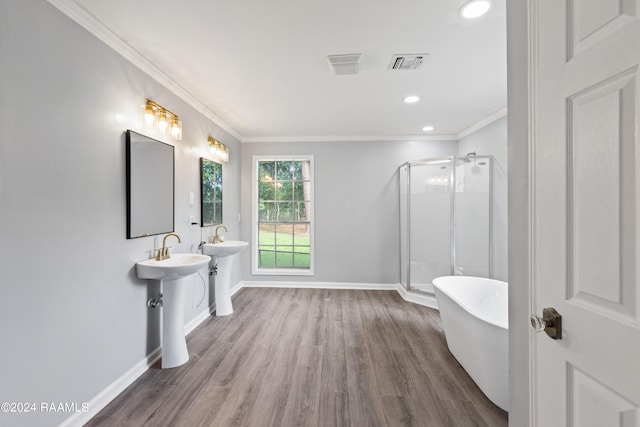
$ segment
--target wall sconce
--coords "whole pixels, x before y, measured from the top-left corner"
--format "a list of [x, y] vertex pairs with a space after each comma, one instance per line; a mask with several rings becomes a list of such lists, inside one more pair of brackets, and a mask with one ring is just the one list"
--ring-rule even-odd
[[229, 158], [229, 151], [227, 147], [221, 142], [217, 140], [212, 137], [208, 137], [208, 141], [210, 148], [210, 150], [215, 158], [219, 161], [224, 162], [228, 162]]
[[182, 140], [182, 123], [179, 119], [178, 115], [174, 113], [153, 101], [147, 98], [144, 108], [143, 118], [145, 126], [149, 127], [156, 126], [161, 133], [169, 136], [175, 140]]

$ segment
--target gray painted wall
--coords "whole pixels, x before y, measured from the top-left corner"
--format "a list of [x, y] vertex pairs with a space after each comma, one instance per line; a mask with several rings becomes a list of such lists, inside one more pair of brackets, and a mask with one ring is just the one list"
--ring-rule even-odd
[[[182, 237], [182, 244], [172, 243], [173, 251], [192, 252], [209, 229], [189, 228], [189, 215], [199, 216], [199, 182], [198, 159], [207, 149], [207, 135], [215, 136], [229, 146], [232, 160], [223, 167], [225, 194], [224, 214], [230, 221], [228, 238], [238, 238], [237, 216], [240, 208], [240, 143], [43, 0], [28, 0], [3, 3], [0, 19], [0, 234], [3, 243], [0, 248], [0, 402], [87, 402], [158, 347], [158, 312], [146, 308], [146, 299], [158, 289], [135, 276], [134, 263], [147, 257], [159, 238], [126, 239], [125, 157], [124, 130], [135, 127], [146, 96], [179, 114], [184, 124], [184, 139], [176, 143], [175, 231]], [[69, 417], [68, 413], [35, 413], [18, 415], [0, 414], [1, 425], [55, 425]], [[194, 279], [185, 317], [185, 324], [208, 308], [209, 295], [201, 307], [193, 308], [201, 297], [202, 282]], [[195, 192], [197, 204], [188, 206], [188, 192]], [[232, 280], [239, 281], [242, 264], [237, 264]]]
[[479, 155], [494, 155], [493, 186], [494, 191], [493, 204], [493, 242], [494, 248], [493, 267], [494, 279], [508, 281], [508, 200], [507, 151], [507, 116], [496, 121], [461, 139], [458, 143], [458, 153], [461, 157], [474, 150]]
[[[408, 160], [455, 155], [457, 151], [457, 141], [425, 141], [421, 142], [352, 142], [246, 143], [242, 144], [242, 217], [241, 236], [243, 240], [251, 241], [252, 165], [252, 155], [268, 155], [311, 154], [315, 156], [315, 276], [280, 276], [252, 275], [249, 267], [243, 270], [243, 279], [247, 281], [275, 280], [304, 282], [342, 282], [376, 284], [394, 284], [399, 282], [399, 195], [397, 168]], [[250, 265], [250, 250], [243, 254], [244, 265]]]
[[293, 155], [313, 154], [315, 163], [315, 276], [272, 276], [251, 274], [251, 252], [246, 250], [242, 255], [244, 281], [339, 282], [381, 284], [397, 283], [399, 279], [399, 212], [397, 167], [409, 160], [465, 154], [471, 151], [494, 155], [494, 276], [501, 280], [507, 280], [507, 122], [506, 116], [458, 141], [388, 142], [327, 142], [242, 143], [242, 215], [241, 238], [251, 242], [252, 160], [253, 155]]

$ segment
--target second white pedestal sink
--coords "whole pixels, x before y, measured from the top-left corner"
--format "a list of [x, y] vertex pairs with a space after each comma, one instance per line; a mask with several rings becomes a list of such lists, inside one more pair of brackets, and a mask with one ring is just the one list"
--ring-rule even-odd
[[215, 283], [216, 316], [223, 316], [233, 314], [233, 309], [230, 288], [230, 276], [234, 255], [238, 253], [248, 246], [248, 242], [242, 241], [226, 241], [219, 243], [209, 243], [203, 245], [203, 253], [212, 257], [217, 265], [217, 275]]
[[209, 263], [211, 259], [209, 255], [191, 254], [172, 254], [170, 258], [160, 261], [153, 259], [143, 261], [136, 263], [136, 272], [138, 277], [144, 279], [152, 279], [160, 281], [163, 295], [162, 300], [162, 368], [170, 368], [179, 366], [187, 362], [189, 358], [184, 331], [184, 311], [186, 291], [190, 276]]

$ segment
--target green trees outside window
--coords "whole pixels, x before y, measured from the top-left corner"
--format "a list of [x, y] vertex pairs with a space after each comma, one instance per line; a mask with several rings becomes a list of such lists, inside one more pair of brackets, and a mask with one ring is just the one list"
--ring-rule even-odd
[[266, 160], [257, 162], [258, 182], [258, 268], [274, 268], [309, 269], [311, 265], [311, 160]]

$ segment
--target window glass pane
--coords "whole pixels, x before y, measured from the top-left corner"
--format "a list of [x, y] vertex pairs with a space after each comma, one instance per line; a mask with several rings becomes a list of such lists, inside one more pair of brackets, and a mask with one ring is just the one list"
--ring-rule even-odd
[[293, 173], [292, 166], [292, 161], [278, 161], [276, 168], [276, 180], [292, 180]]
[[262, 162], [258, 162], [258, 177], [259, 181], [274, 181], [275, 177], [275, 163], [277, 162], [269, 161], [264, 162], [260, 161]]
[[275, 245], [276, 239], [276, 224], [259, 224], [259, 232], [258, 241], [259, 245]]
[[303, 183], [301, 182], [296, 182], [292, 185], [294, 185], [293, 191], [294, 195], [293, 200], [303, 201], [304, 199], [304, 194]]
[[273, 268], [276, 266], [275, 261], [275, 248], [268, 246], [259, 246], [259, 267], [266, 268]]
[[282, 222], [289, 222], [293, 220], [293, 203], [289, 202], [278, 202], [277, 205], [277, 221]]
[[310, 246], [310, 224], [295, 224], [294, 244], [297, 246]]
[[293, 245], [293, 234], [294, 224], [279, 224], [277, 226], [276, 245], [279, 246], [289, 245]]
[[307, 160], [305, 161], [300, 161], [300, 174], [301, 178], [300, 179], [304, 181], [310, 181], [311, 179], [311, 162]]
[[261, 202], [258, 206], [258, 220], [261, 222], [272, 222], [276, 221], [276, 202]]
[[293, 261], [293, 246], [286, 246], [284, 247], [278, 247], [276, 254], [276, 267], [289, 268], [294, 266]]
[[291, 201], [293, 197], [293, 187], [294, 185], [292, 181], [287, 181], [283, 182], [278, 182], [276, 185], [276, 199], [283, 201]]
[[294, 267], [299, 268], [310, 268], [310, 254], [308, 253], [301, 253], [301, 251], [298, 251], [294, 256]]
[[296, 181], [294, 185], [294, 200], [301, 201], [310, 201], [311, 195], [311, 181]]
[[311, 217], [307, 214], [310, 212], [306, 210], [308, 204], [309, 206], [309, 202], [296, 202], [298, 203], [294, 203], [294, 220], [298, 222], [309, 222]]
[[306, 163], [302, 161], [295, 161], [293, 162], [292, 163], [292, 167], [293, 173], [292, 171], [293, 179], [296, 180], [302, 180], [303, 178], [303, 163]]
[[261, 202], [266, 200], [270, 201], [275, 200], [275, 183], [271, 181], [260, 181], [258, 184], [258, 197]]

